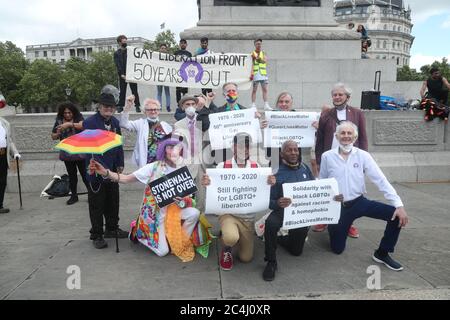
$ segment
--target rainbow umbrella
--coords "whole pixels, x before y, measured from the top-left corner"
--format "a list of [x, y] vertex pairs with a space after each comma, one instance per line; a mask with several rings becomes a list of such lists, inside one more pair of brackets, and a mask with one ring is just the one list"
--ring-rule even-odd
[[53, 148], [64, 151], [71, 154], [103, 154], [109, 150], [116, 147], [121, 146], [123, 142], [122, 136], [110, 131], [103, 130], [97, 129], [91, 130], [87, 129], [77, 134], [71, 136], [61, 141]]

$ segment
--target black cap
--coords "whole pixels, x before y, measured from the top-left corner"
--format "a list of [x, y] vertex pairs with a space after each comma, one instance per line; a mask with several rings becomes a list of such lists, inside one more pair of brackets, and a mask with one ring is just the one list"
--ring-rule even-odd
[[96, 101], [100, 104], [108, 106], [116, 106], [116, 102], [114, 96], [111, 94], [105, 93], [101, 93], [98, 100]]

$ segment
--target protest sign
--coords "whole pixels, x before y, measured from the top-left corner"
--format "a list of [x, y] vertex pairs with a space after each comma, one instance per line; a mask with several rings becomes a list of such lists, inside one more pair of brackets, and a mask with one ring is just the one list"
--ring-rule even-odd
[[312, 123], [318, 120], [320, 114], [315, 112], [285, 112], [278, 111], [274, 112], [265, 112], [265, 117], [268, 122], [268, 126], [264, 130], [264, 148], [280, 148], [285, 141], [290, 140], [296, 141], [299, 147], [312, 147], [315, 142], [315, 136], [316, 130], [312, 125]]
[[259, 121], [255, 116], [256, 109], [254, 108], [247, 109], [210, 114], [209, 117], [210, 122], [209, 135], [212, 149], [215, 150], [230, 148], [232, 146], [233, 138], [237, 133], [244, 132], [250, 135], [252, 139], [252, 143], [255, 144], [261, 141], [261, 133]]
[[197, 188], [193, 179], [187, 167], [185, 166], [149, 183], [150, 189], [157, 202], [158, 206], [161, 208], [170, 204], [174, 202], [173, 199], [175, 197], [184, 197], [191, 194], [196, 192]]
[[271, 168], [244, 168], [240, 169], [207, 169], [206, 174], [210, 177], [211, 183], [206, 190], [206, 214], [247, 214], [259, 212], [268, 209], [270, 197], [270, 186], [267, 182], [268, 176], [271, 175]]
[[224, 84], [228, 82], [233, 82], [237, 84], [241, 90], [248, 90], [252, 84], [250, 78], [252, 67], [252, 60], [250, 54], [231, 53], [200, 55], [193, 57], [158, 52], [130, 46], [127, 49], [127, 58], [126, 81], [131, 82], [149, 85], [160, 85], [177, 87], [221, 89]]
[[292, 199], [291, 205], [284, 209], [284, 214], [283, 229], [292, 229], [320, 224], [336, 224], [339, 222], [341, 203], [333, 200], [335, 195], [339, 194], [337, 181], [333, 178], [329, 179], [317, 180], [295, 183], [287, 183], [283, 184], [283, 196]]

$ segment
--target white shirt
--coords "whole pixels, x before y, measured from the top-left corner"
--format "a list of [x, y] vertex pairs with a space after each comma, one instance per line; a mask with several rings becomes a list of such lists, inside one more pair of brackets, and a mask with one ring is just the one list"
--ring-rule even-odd
[[7, 142], [6, 137], [7, 133], [6, 130], [0, 122], [0, 148], [6, 148], [7, 146]]
[[[343, 121], [347, 120], [346, 115], [346, 108], [345, 108], [341, 110], [338, 110], [337, 108], [337, 118], [339, 121]], [[336, 138], [334, 132], [333, 135], [332, 149], [337, 148], [339, 145], [339, 143]]]
[[354, 146], [346, 162], [339, 153], [339, 148], [331, 149], [323, 154], [320, 169], [320, 179], [333, 178], [337, 180], [340, 192], [344, 197], [344, 201], [351, 201], [366, 193], [365, 180], [365, 173], [388, 201], [396, 208], [404, 206], [402, 202], [395, 190], [386, 178], [370, 154]]
[[[143, 118], [137, 120], [129, 121], [129, 116], [128, 112], [123, 112], [120, 117], [120, 126], [125, 129], [131, 132], [136, 132], [136, 142], [132, 156], [132, 162], [140, 168], [147, 164], [148, 144], [149, 127], [148, 120]], [[170, 134], [172, 131], [172, 127], [167, 123], [161, 120], [161, 124], [166, 134]]]

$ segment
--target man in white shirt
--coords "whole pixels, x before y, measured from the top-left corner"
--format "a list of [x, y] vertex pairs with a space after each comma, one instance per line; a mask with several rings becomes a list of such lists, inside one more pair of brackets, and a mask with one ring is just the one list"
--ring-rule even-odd
[[[353, 221], [363, 216], [386, 221], [386, 228], [378, 249], [374, 252], [373, 260], [384, 264], [389, 268], [396, 271], [404, 270], [401, 265], [390, 257], [388, 253], [393, 252], [401, 229], [408, 223], [408, 217], [400, 198], [369, 153], [353, 146], [358, 136], [358, 127], [350, 121], [343, 121], [337, 126], [335, 135], [339, 146], [326, 152], [322, 155], [320, 170], [320, 179], [336, 178], [341, 194], [334, 199], [342, 202], [341, 216], [338, 224], [328, 226], [331, 248], [334, 253], [341, 254], [345, 248], [348, 230]], [[391, 205], [386, 204], [366, 199], [363, 195], [366, 191], [365, 186], [365, 174], [373, 182], [384, 195]]]

